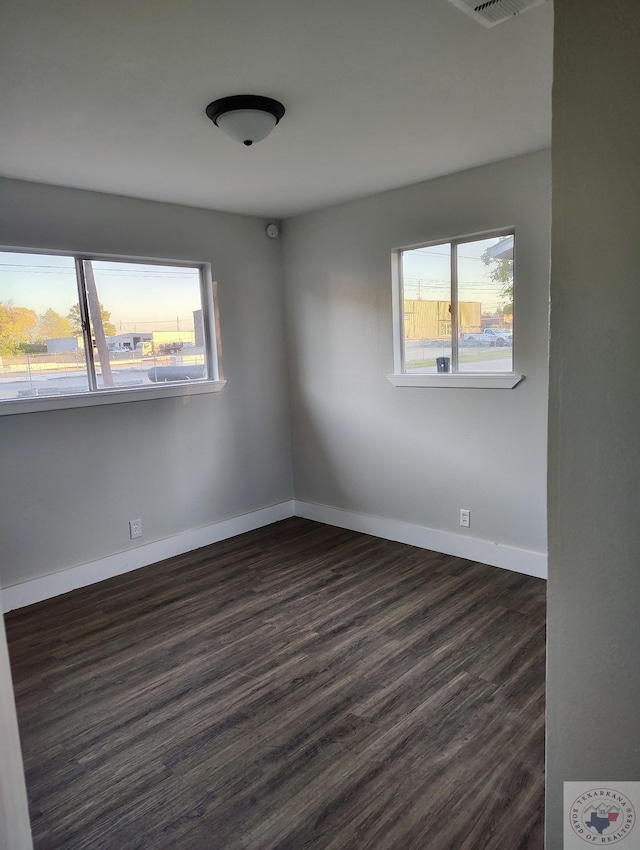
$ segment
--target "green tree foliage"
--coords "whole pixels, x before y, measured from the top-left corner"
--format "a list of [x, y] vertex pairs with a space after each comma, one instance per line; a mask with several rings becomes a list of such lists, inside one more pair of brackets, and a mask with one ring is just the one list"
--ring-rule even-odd
[[508, 315], [513, 313], [513, 294], [514, 290], [513, 275], [513, 258], [496, 258], [489, 255], [489, 249], [482, 254], [481, 258], [484, 264], [489, 267], [489, 277], [493, 281], [501, 284], [500, 296], [507, 301], [502, 308], [503, 314]]
[[24, 307], [14, 306], [12, 302], [0, 303], [0, 355], [11, 355], [19, 352], [21, 344], [29, 343], [32, 338], [32, 333], [38, 321], [38, 316], [34, 311]]
[[39, 317], [38, 321], [33, 334], [34, 341], [42, 342], [48, 339], [64, 338], [76, 336], [70, 321], [56, 312], [50, 307], [46, 312]]
[[[67, 318], [71, 325], [72, 329], [72, 335], [79, 336], [82, 334], [82, 328], [79, 305], [75, 304], [68, 313]], [[110, 322], [111, 313], [105, 309], [101, 303], [99, 303], [105, 336], [116, 336], [117, 330], [114, 324]]]
[[20, 354], [42, 354], [47, 353], [47, 347], [45, 343], [20, 343], [18, 350]]

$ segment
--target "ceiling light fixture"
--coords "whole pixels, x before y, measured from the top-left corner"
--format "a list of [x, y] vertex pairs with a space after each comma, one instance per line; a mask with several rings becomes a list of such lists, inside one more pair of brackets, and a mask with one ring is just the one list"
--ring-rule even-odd
[[214, 101], [207, 106], [206, 113], [212, 122], [235, 140], [249, 146], [266, 138], [284, 115], [285, 109], [281, 103], [271, 98], [254, 95], [237, 95], [222, 98]]

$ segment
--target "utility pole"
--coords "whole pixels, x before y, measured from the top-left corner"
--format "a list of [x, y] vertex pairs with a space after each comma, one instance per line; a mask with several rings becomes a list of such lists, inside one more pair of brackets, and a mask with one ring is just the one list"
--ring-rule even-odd
[[114, 385], [106, 340], [93, 270], [91, 261], [85, 259], [84, 267], [88, 309], [94, 332], [104, 387], [113, 387]]

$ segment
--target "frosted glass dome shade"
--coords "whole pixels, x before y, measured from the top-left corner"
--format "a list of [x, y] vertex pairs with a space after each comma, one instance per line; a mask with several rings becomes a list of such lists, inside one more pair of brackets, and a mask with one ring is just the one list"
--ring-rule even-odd
[[248, 146], [267, 137], [277, 123], [275, 116], [270, 113], [259, 110], [246, 109], [227, 112], [219, 116], [216, 122], [217, 126], [234, 139]]
[[219, 99], [209, 104], [206, 109], [206, 113], [210, 120], [231, 137], [247, 146], [266, 138], [285, 113], [285, 108], [280, 102], [266, 97], [254, 95], [237, 95]]

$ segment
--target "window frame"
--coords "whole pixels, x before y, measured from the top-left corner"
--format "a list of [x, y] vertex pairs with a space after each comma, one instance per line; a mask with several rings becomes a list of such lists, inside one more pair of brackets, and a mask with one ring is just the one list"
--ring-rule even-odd
[[[86, 407], [215, 393], [221, 391], [226, 383], [222, 373], [219, 312], [218, 308], [217, 283], [212, 276], [211, 264], [207, 262], [176, 260], [165, 258], [69, 251], [43, 248], [38, 249], [1, 245], [0, 252], [67, 257], [74, 261], [78, 295], [78, 303], [83, 326], [84, 349], [89, 388], [86, 392], [47, 397], [21, 398], [0, 400], [0, 416]], [[138, 386], [102, 389], [93, 386], [94, 354], [90, 336], [83, 265], [83, 261], [97, 261], [148, 264], [195, 269], [199, 271], [201, 306], [203, 316], [207, 369], [211, 374], [209, 378], [193, 381], [179, 381], [165, 382], [143, 387]]]
[[[514, 225], [448, 238], [441, 238], [393, 249], [391, 256], [392, 304], [394, 372], [386, 376], [395, 387], [420, 387], [498, 389], [512, 389], [524, 379], [524, 375], [515, 371], [516, 359], [516, 336], [514, 332], [512, 351], [512, 372], [476, 372], [422, 373], [416, 374], [405, 371], [404, 302], [404, 290], [402, 268], [402, 257], [404, 252], [448, 244], [451, 250], [450, 269], [450, 285], [452, 366], [458, 366], [458, 290], [456, 249], [459, 245], [474, 241], [512, 235], [514, 239], [514, 271], [515, 267], [515, 255], [516, 229]], [[516, 303], [516, 287], [514, 287], [513, 310], [515, 329]]]

